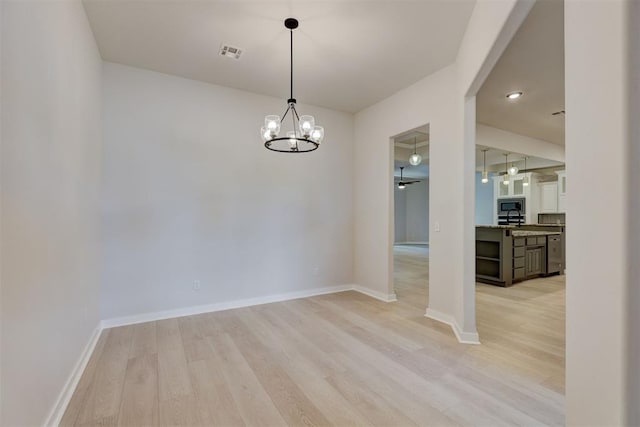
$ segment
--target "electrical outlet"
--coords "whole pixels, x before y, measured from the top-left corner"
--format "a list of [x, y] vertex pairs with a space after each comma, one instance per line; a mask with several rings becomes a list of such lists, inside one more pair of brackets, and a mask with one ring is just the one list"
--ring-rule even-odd
[[198, 280], [194, 280], [193, 282], [193, 286], [192, 286], [194, 291], [197, 291], [201, 289], [201, 282]]
[[434, 227], [434, 231], [436, 232], [440, 232], [440, 224], [439, 222], [435, 222]]

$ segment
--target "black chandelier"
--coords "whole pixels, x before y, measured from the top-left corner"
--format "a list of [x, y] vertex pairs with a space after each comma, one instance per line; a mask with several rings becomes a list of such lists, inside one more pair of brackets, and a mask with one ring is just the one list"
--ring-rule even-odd
[[[324, 128], [320, 126], [316, 126], [314, 116], [306, 115], [299, 116], [295, 108], [296, 100], [293, 96], [293, 30], [298, 27], [298, 21], [293, 18], [287, 18], [284, 22], [285, 27], [290, 30], [291, 62], [290, 97], [287, 101], [288, 106], [281, 119], [278, 115], [269, 115], [265, 117], [265, 123], [261, 130], [261, 136], [264, 142], [264, 146], [269, 150], [288, 153], [297, 153], [313, 151], [317, 149], [322, 141], [324, 136]], [[285, 137], [279, 137], [281, 125], [289, 112], [291, 112], [293, 130], [287, 132]]]

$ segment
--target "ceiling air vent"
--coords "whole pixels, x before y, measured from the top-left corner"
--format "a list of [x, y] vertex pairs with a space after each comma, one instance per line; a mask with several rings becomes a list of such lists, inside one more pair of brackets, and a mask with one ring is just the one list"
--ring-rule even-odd
[[224, 56], [235, 59], [239, 59], [243, 51], [242, 49], [235, 47], [227, 45], [221, 45], [221, 47], [219, 53], [222, 56]]

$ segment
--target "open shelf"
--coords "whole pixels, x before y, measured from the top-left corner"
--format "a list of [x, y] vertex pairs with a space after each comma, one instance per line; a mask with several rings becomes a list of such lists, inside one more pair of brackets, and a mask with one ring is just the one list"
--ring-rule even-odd
[[501, 260], [498, 258], [492, 257], [480, 256], [476, 256], [476, 259], [491, 261], [495, 261], [499, 262]]
[[479, 257], [476, 257], [476, 276], [486, 278], [492, 280], [501, 280], [501, 264], [499, 260], [491, 259], [483, 259]]
[[476, 240], [476, 257], [481, 257], [485, 258], [498, 259], [500, 258], [500, 242], [494, 241], [488, 241]]

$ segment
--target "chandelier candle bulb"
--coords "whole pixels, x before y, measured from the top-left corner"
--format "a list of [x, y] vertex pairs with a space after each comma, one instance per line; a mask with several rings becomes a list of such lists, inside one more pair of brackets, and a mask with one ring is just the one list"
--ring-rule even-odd
[[320, 126], [315, 126], [315, 127], [311, 134], [310, 139], [320, 144], [323, 139], [324, 135], [324, 128]]
[[271, 137], [272, 138], [277, 137], [279, 133], [281, 121], [279, 116], [275, 115], [269, 115], [265, 117], [265, 125], [268, 130], [269, 130]]
[[289, 139], [289, 145], [292, 149], [296, 147], [297, 143], [297, 139], [296, 136], [295, 131], [289, 131], [287, 132], [287, 136]]
[[272, 139], [272, 137], [271, 133], [266, 127], [262, 127], [260, 132], [263, 142], [266, 142]]
[[308, 138], [311, 134], [311, 133], [314, 129], [315, 125], [315, 121], [313, 116], [308, 115], [304, 115], [300, 117], [299, 125], [301, 134], [306, 138]]

